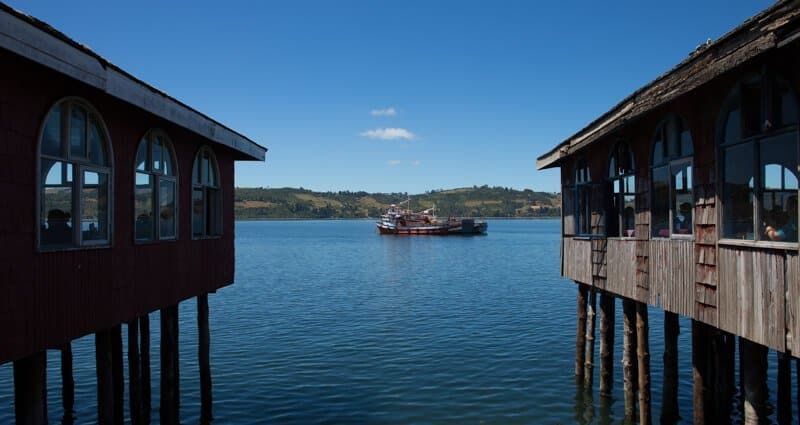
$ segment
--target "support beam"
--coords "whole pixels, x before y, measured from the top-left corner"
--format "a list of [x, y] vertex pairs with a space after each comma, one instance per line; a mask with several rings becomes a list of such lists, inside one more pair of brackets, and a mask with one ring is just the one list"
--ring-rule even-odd
[[660, 418], [660, 424], [671, 424], [675, 423], [680, 419], [678, 403], [678, 338], [680, 331], [678, 319], [678, 315], [672, 312], [664, 311], [664, 344], [663, 367], [662, 406]]
[[178, 336], [178, 306], [176, 305], [161, 309], [161, 382], [160, 415], [161, 425], [177, 425], [179, 421], [179, 387]]
[[595, 339], [596, 298], [596, 292], [593, 288], [589, 290], [586, 313], [586, 348], [584, 368], [585, 369], [584, 386], [587, 391], [591, 391], [593, 386], [593, 381], [594, 375], [593, 371], [594, 363]]
[[615, 330], [615, 296], [609, 293], [602, 292], [600, 302], [600, 381], [599, 392], [601, 397], [611, 397], [613, 389], [613, 361]]
[[587, 294], [588, 288], [584, 285], [576, 282], [578, 291], [577, 294], [577, 321], [576, 338], [575, 361], [575, 373], [576, 379], [582, 386], [585, 373], [584, 367], [585, 359], [585, 344], [586, 316]]
[[113, 419], [115, 425], [124, 425], [124, 371], [122, 341], [122, 329], [121, 324], [111, 328], [112, 348], [112, 372], [113, 386], [114, 408], [114, 415]]
[[140, 348], [141, 372], [141, 393], [142, 415], [142, 424], [149, 425], [151, 421], [151, 382], [150, 359], [150, 327], [149, 316], [146, 314], [139, 318]]
[[43, 425], [48, 423], [47, 410], [46, 373], [46, 352], [42, 351], [25, 358], [15, 361], [13, 365], [15, 401], [15, 417], [17, 425]]
[[636, 325], [635, 302], [628, 299], [623, 299], [623, 357], [622, 361], [623, 371], [624, 402], [625, 408], [624, 423], [634, 423], [636, 415], [636, 392], [638, 376], [637, 375], [637, 361], [635, 352], [636, 348]]
[[779, 352], [777, 355], [778, 370], [777, 383], [777, 419], [779, 425], [789, 425], [792, 421], [792, 411], [791, 388], [792, 381], [791, 376], [791, 355]]
[[651, 417], [650, 370], [649, 337], [649, 329], [647, 305], [639, 302], [636, 306], [637, 351], [638, 360], [639, 404], [639, 421], [640, 425], [651, 425], [652, 421]]
[[112, 360], [113, 356], [112, 349], [113, 339], [111, 330], [102, 330], [95, 333], [96, 353], [97, 397], [97, 421], [99, 425], [112, 425], [114, 420], [114, 385]]
[[60, 351], [61, 363], [62, 393], [62, 407], [63, 411], [62, 424], [71, 424], [75, 421], [74, 406], [74, 390], [75, 384], [73, 376], [73, 357], [71, 343], [70, 342], [61, 347]]
[[764, 346], [740, 337], [740, 344], [742, 345], [744, 370], [744, 397], [745, 401], [744, 412], [744, 425], [756, 425], [768, 422], [767, 402], [768, 396], [768, 391], [766, 382], [767, 362], [767, 348]]
[[709, 390], [708, 385], [710, 381], [708, 376], [707, 365], [707, 350], [709, 343], [706, 325], [696, 320], [692, 320], [692, 354], [693, 376], [693, 399], [694, 403], [693, 414], [695, 425], [706, 425], [706, 409]]
[[128, 334], [128, 358], [129, 380], [129, 408], [131, 425], [142, 425], [141, 381], [141, 362], [139, 354], [139, 323], [137, 318], [127, 324]]
[[197, 317], [198, 321], [199, 359], [201, 399], [201, 423], [210, 423], [213, 418], [212, 411], [212, 386], [210, 360], [210, 339], [209, 318], [208, 295], [204, 294], [197, 297], [197, 302], [198, 312]]
[[[712, 335], [711, 342], [711, 351], [706, 368], [712, 380], [711, 386], [713, 390], [706, 393], [713, 397], [710, 404], [712, 417], [706, 418], [712, 423], [718, 423], [730, 420], [731, 408], [735, 391], [735, 361], [735, 337], [730, 333], [717, 329], [707, 327]], [[707, 406], [706, 413], [710, 411]]]

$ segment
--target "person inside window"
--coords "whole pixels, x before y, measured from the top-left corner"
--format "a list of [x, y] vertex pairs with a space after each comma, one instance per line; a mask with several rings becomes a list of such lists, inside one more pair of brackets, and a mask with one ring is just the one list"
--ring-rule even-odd
[[[778, 212], [772, 214], [769, 218], [773, 224], [765, 224], [764, 235], [769, 239], [775, 241], [797, 241], [798, 233], [798, 221], [797, 198], [795, 195], [787, 199], [787, 211], [785, 215]], [[783, 224], [780, 225], [776, 224], [779, 222]]]
[[52, 209], [48, 211], [47, 222], [47, 227], [44, 231], [42, 238], [45, 243], [52, 244], [66, 244], [71, 242], [72, 238], [72, 229], [70, 225], [70, 214], [60, 209]]
[[678, 234], [690, 234], [692, 229], [692, 221], [691, 206], [689, 202], [684, 202], [680, 204], [678, 212], [674, 218], [674, 232]]

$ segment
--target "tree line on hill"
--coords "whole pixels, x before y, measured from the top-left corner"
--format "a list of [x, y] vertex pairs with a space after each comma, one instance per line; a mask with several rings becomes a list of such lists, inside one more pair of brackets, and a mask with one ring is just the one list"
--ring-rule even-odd
[[410, 195], [406, 193], [371, 193], [360, 191], [317, 192], [301, 188], [235, 188], [235, 214], [237, 219], [326, 219], [377, 218], [392, 204], [398, 204], [410, 198], [413, 211], [420, 211], [435, 206], [437, 216], [530, 218], [535, 217], [560, 217], [561, 197], [559, 193], [536, 192], [529, 189], [519, 190], [501, 187], [490, 187], [485, 185], [466, 188], [429, 191], [423, 194]]

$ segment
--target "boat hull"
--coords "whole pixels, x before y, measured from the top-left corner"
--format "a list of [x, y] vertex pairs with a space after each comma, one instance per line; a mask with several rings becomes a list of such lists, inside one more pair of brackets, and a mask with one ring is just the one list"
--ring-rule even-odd
[[451, 235], [472, 235], [483, 234], [487, 231], [488, 225], [484, 222], [477, 222], [474, 220], [466, 219], [460, 221], [431, 225], [407, 226], [396, 225], [392, 223], [378, 222], [377, 227], [380, 234], [395, 235], [436, 235], [440, 236]]

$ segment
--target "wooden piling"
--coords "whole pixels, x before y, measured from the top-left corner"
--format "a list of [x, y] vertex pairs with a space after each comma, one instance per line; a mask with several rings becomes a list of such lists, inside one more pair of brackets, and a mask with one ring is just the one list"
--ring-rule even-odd
[[711, 405], [711, 416], [706, 418], [709, 423], [722, 423], [730, 420], [733, 396], [735, 392], [735, 361], [735, 337], [730, 333], [717, 329], [708, 328], [712, 334], [711, 341], [711, 356], [707, 359], [706, 367], [712, 383], [711, 385], [712, 391], [707, 391], [706, 395], [712, 397], [711, 403], [707, 404], [706, 412], [707, 416]]
[[146, 314], [139, 318], [140, 355], [141, 393], [142, 424], [149, 425], [151, 421], [151, 383], [150, 360], [150, 327], [149, 316]]
[[124, 371], [123, 360], [122, 337], [122, 329], [121, 324], [111, 328], [112, 358], [112, 369], [114, 408], [114, 425], [124, 425]]
[[161, 425], [177, 425], [179, 421], [179, 382], [178, 341], [178, 306], [176, 305], [161, 309], [161, 381], [160, 414]]
[[139, 354], [139, 342], [138, 338], [139, 332], [139, 323], [137, 318], [127, 324], [128, 336], [128, 359], [129, 381], [129, 408], [131, 425], [142, 425], [141, 381], [141, 362]]
[[576, 339], [575, 362], [575, 373], [576, 379], [582, 386], [585, 374], [584, 366], [585, 358], [585, 347], [586, 317], [587, 295], [588, 287], [576, 281], [578, 290], [577, 295], [577, 320]]
[[63, 411], [62, 424], [69, 424], [73, 423], [75, 418], [74, 411], [74, 390], [75, 384], [73, 374], [73, 357], [71, 343], [70, 342], [61, 347], [60, 351], [61, 363], [62, 393], [62, 407]]
[[600, 381], [599, 392], [601, 397], [611, 397], [613, 388], [613, 361], [615, 330], [615, 298], [611, 293], [602, 292], [600, 302]]
[[638, 377], [637, 376], [637, 361], [635, 352], [636, 348], [636, 318], [634, 301], [627, 299], [623, 299], [623, 357], [622, 361], [625, 414], [624, 418], [624, 423], [634, 423], [636, 414], [636, 390]]
[[764, 346], [740, 337], [740, 343], [742, 346], [744, 370], [744, 397], [745, 401], [744, 410], [744, 425], [756, 425], [764, 423], [768, 420], [767, 405], [767, 401], [768, 393], [766, 381], [767, 363], [767, 348]]
[[595, 352], [595, 328], [596, 306], [596, 291], [592, 289], [589, 290], [586, 313], [586, 349], [584, 367], [584, 385], [585, 389], [591, 391], [593, 384], [594, 350]]
[[678, 336], [680, 332], [678, 319], [678, 315], [672, 312], [664, 311], [664, 344], [663, 367], [662, 406], [660, 418], [661, 424], [670, 424], [675, 423], [680, 419], [678, 403]]
[[638, 302], [636, 306], [637, 353], [638, 358], [639, 406], [639, 421], [640, 425], [649, 425], [652, 423], [651, 414], [650, 373], [649, 334], [648, 313], [646, 304]]
[[693, 423], [696, 425], [704, 425], [706, 422], [706, 409], [708, 388], [707, 371], [707, 350], [708, 342], [707, 338], [706, 325], [698, 321], [692, 320], [692, 354], [693, 376]]
[[778, 372], [777, 381], [777, 419], [779, 425], [789, 425], [792, 421], [791, 380], [791, 358], [789, 354], [779, 352], [777, 355]]
[[46, 352], [42, 351], [19, 360], [14, 361], [13, 366], [15, 402], [15, 417], [17, 425], [43, 425], [48, 423], [47, 410], [46, 373]]
[[201, 390], [201, 423], [210, 423], [213, 418], [212, 411], [212, 386], [210, 360], [210, 337], [209, 318], [208, 295], [204, 294], [197, 297], [197, 302], [198, 312], [197, 317], [198, 321], [199, 359], [200, 384]]
[[112, 339], [111, 330], [102, 330], [95, 333], [96, 353], [97, 396], [97, 421], [99, 425], [109, 425], [113, 424], [114, 418], [114, 389], [113, 368]]

